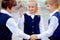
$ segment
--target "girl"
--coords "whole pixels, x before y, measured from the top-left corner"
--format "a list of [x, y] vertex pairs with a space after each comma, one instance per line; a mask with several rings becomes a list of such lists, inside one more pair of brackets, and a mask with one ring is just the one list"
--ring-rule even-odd
[[50, 12], [50, 16], [48, 22], [48, 30], [46, 31], [42, 34], [37, 35], [38, 40], [39, 39], [49, 37], [50, 40], [60, 40], [60, 14], [58, 8], [58, 0], [46, 0], [46, 7], [49, 12]]
[[2, 8], [0, 14], [0, 40], [12, 40], [12, 34], [14, 34], [16, 36], [25, 38], [30, 39], [30, 36], [25, 34], [22, 32], [21, 31], [18, 27], [18, 26], [15, 21], [11, 15], [11, 13], [16, 5], [16, 0], [2, 0], [1, 5]]
[[[39, 11], [38, 2], [37, 4], [36, 0], [28, 0], [27, 3], [27, 9], [28, 11], [23, 14], [24, 13], [20, 11], [20, 12], [19, 25], [18, 23], [19, 27], [19, 28], [23, 29], [24, 33], [29, 34], [27, 35], [39, 34], [44, 32], [43, 20], [42, 19], [41, 15], [39, 15]], [[27, 39], [22, 39], [25, 40]], [[20, 10], [21, 10], [21, 9], [20, 8]], [[23, 10], [22, 9], [22, 11], [23, 11]], [[40, 40], [40, 39], [39, 38], [39, 40]]]

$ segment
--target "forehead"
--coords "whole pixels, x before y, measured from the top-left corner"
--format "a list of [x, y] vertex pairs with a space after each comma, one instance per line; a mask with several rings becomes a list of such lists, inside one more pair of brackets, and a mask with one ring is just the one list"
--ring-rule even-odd
[[48, 3], [47, 2], [46, 6], [52, 6], [52, 4]]
[[30, 6], [36, 6], [37, 3], [33, 2], [28, 2], [27, 5]]

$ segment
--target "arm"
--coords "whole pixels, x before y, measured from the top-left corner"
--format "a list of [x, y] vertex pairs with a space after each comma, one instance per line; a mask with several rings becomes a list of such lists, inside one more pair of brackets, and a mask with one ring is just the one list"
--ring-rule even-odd
[[[43, 19], [41, 15], [41, 20], [39, 24], [40, 30], [40, 32], [41, 34], [45, 32], [44, 25]], [[44, 40], [46, 39], [42, 39], [40, 40]]]
[[41, 19], [41, 20], [39, 25], [41, 34], [44, 32], [45, 32], [43, 20], [42, 16]]
[[39, 34], [37, 35], [38, 39], [45, 38], [52, 36], [54, 32], [57, 28], [59, 24], [58, 23], [58, 19], [54, 16], [53, 16], [50, 21], [50, 23], [48, 27], [49, 27], [48, 30], [41, 34]]
[[24, 27], [24, 15], [18, 19], [18, 27], [21, 29], [25, 28]]
[[25, 39], [30, 39], [30, 36], [22, 32], [18, 27], [18, 26], [13, 18], [9, 18], [6, 24], [6, 25], [15, 36], [21, 37]]
[[18, 20], [18, 27], [23, 30], [24, 26], [24, 10], [22, 6], [21, 7], [19, 10], [20, 12], [19, 11], [20, 16]]

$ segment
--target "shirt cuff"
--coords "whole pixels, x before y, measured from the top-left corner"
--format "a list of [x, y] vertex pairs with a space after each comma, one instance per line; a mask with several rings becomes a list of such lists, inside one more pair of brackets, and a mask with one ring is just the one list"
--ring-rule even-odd
[[26, 39], [30, 39], [30, 37], [31, 36], [27, 35]]
[[37, 38], [40, 39], [41, 39], [39, 34], [38, 36], [37, 34]]
[[25, 39], [30, 39], [30, 36], [26, 34], [21, 34], [17, 36]]

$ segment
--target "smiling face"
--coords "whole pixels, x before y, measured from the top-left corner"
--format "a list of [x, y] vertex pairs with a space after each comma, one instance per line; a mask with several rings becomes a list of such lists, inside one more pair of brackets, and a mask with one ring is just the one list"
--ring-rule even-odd
[[28, 12], [32, 14], [36, 12], [36, 10], [37, 4], [34, 2], [30, 2], [27, 4], [27, 8]]

